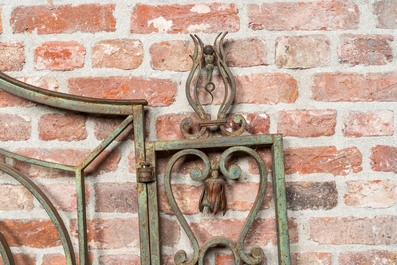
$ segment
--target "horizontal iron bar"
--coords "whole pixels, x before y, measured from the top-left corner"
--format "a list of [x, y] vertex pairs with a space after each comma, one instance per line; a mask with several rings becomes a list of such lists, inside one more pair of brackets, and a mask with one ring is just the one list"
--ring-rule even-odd
[[245, 146], [264, 145], [271, 145], [275, 142], [282, 138], [282, 134], [272, 134], [268, 135], [256, 135], [233, 137], [212, 138], [206, 139], [192, 139], [173, 141], [163, 141], [153, 142], [156, 151], [161, 151], [176, 150], [194, 148], [210, 148], [225, 147], [245, 145]]
[[104, 114], [111, 115], [128, 115], [132, 114], [132, 106], [137, 105], [147, 105], [147, 101], [142, 99], [130, 100], [103, 99], [78, 96], [52, 91], [33, 86], [17, 80], [1, 72], [0, 73], [0, 89], [19, 97], [38, 103], [62, 109], [88, 113]]
[[23, 162], [30, 164], [38, 165], [43, 167], [57, 169], [73, 172], [77, 169], [75, 166], [68, 165], [52, 162], [50, 162], [38, 159], [28, 157], [11, 152], [5, 150], [0, 148], [0, 155]]

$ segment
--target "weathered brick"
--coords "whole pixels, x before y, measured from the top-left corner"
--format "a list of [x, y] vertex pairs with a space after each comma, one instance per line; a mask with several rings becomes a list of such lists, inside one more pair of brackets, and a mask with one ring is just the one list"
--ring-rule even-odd
[[0, 71], [21, 71], [25, 63], [25, 59], [24, 46], [22, 43], [8, 43], [0, 42]]
[[[235, 264], [234, 257], [232, 254], [220, 253], [216, 253], [215, 256], [215, 264], [218, 265], [233, 265]], [[265, 256], [263, 262], [258, 264], [259, 265], [264, 265], [268, 264], [267, 259], [265, 254]], [[205, 262], [204, 265], [209, 265], [211, 264], [208, 259], [206, 264]]]
[[[54, 205], [58, 211], [64, 211], [68, 212], [77, 211], [77, 201], [76, 186], [74, 183], [70, 184], [58, 183], [53, 183], [49, 184], [44, 185], [42, 183], [39, 187], [46, 195]], [[86, 186], [85, 191], [86, 200], [86, 204], [88, 207], [90, 199], [90, 191], [88, 186]]]
[[38, 124], [39, 136], [41, 140], [48, 141], [54, 140], [67, 141], [77, 141], [86, 139], [87, 137], [86, 123], [87, 117], [79, 115], [73, 114], [44, 114], [39, 120]]
[[338, 150], [333, 146], [316, 146], [314, 147], [285, 149], [285, 172], [288, 174], [298, 173], [302, 174], [323, 173], [329, 173], [335, 175], [347, 175], [351, 173], [356, 173], [362, 170], [361, 163], [362, 165], [362, 156], [360, 152], [356, 147], [352, 147]]
[[298, 88], [296, 80], [291, 75], [280, 73], [276, 73], [274, 74], [254, 74], [247, 76], [237, 76], [236, 79], [237, 85], [236, 92], [235, 103], [240, 104], [246, 103], [253, 104], [273, 104], [282, 103], [294, 103], [298, 96]]
[[393, 0], [378, 0], [374, 5], [374, 13], [378, 19], [377, 28], [396, 29], [397, 27], [397, 3]]
[[344, 196], [344, 200], [346, 205], [357, 207], [376, 208], [387, 208], [392, 206], [397, 203], [397, 187], [396, 183], [390, 180], [387, 179], [383, 180], [379, 180], [363, 181], [365, 180], [349, 181], [347, 183], [347, 192]]
[[159, 70], [182, 71], [187, 71], [191, 69], [192, 65], [192, 59], [188, 56], [193, 54], [194, 47], [191, 41], [172, 40], [158, 43], [154, 43], [150, 48], [151, 60], [151, 65], [153, 69]]
[[119, 39], [115, 40], [106, 40], [98, 42], [93, 46], [92, 51], [92, 64], [94, 68], [115, 68], [127, 70], [135, 69], [139, 67], [142, 63], [143, 59], [143, 46], [141, 40], [125, 39]]
[[167, 217], [160, 217], [160, 237], [162, 240], [163, 247], [164, 246], [172, 247], [179, 242], [181, 235], [181, 229], [179, 224], [176, 220], [172, 219], [170, 219]]
[[228, 39], [225, 41], [224, 48], [226, 56], [226, 62], [228, 66], [247, 67], [259, 66], [263, 65], [267, 65], [266, 57], [267, 55], [267, 47], [265, 42], [261, 39], [257, 37], [251, 37], [253, 38], [235, 39]]
[[28, 220], [4, 220], [0, 221], [0, 229], [11, 247], [16, 247], [25, 246], [35, 248], [47, 248], [52, 247], [61, 246], [61, 241], [54, 225], [51, 220], [33, 219]]
[[278, 67], [283, 68], [301, 69], [325, 66], [329, 63], [330, 57], [330, 41], [325, 35], [306, 35], [304, 36], [287, 36], [279, 37], [276, 41], [276, 57], [275, 62]]
[[264, 3], [260, 5], [252, 4], [248, 4], [248, 11], [249, 27], [255, 30], [267, 29], [268, 30], [325, 30], [348, 29], [354, 29], [358, 28], [359, 18], [359, 10], [357, 5], [352, 1], [346, 0], [337, 0], [333, 1], [320, 1], [310, 2], [284, 3], [280, 2], [270, 3]]
[[21, 185], [2, 184], [0, 187], [0, 194], [2, 194], [0, 201], [0, 211], [25, 210], [31, 210], [33, 207], [33, 197], [31, 193], [27, 189]]
[[116, 183], [109, 182], [105, 183], [97, 183], [94, 185], [95, 191], [96, 196], [95, 197], [96, 204], [95, 205], [95, 212], [111, 212], [126, 213], [137, 212], [138, 208], [137, 194], [136, 187], [135, 183]]
[[99, 264], [102, 265], [125, 265], [129, 264], [132, 265], [136, 264], [140, 264], [140, 260], [139, 256], [135, 255], [123, 255], [117, 254], [119, 255], [103, 255], [99, 257]]
[[376, 171], [391, 172], [397, 173], [397, 147], [392, 146], [388, 146], [378, 145], [372, 148], [372, 152], [371, 159], [372, 169]]
[[11, 15], [11, 25], [14, 33], [32, 32], [36, 29], [38, 34], [52, 34], [80, 32], [99, 32], [104, 31], [111, 32], [116, 30], [116, 20], [113, 14], [115, 8], [115, 4], [108, 4], [104, 5], [94, 4], [84, 4], [80, 5], [52, 5], [44, 6], [40, 5], [36, 6], [23, 6], [15, 8]]
[[[17, 153], [29, 157], [63, 164], [76, 166], [82, 162], [83, 160], [92, 150], [59, 149], [46, 149], [42, 148], [32, 149], [26, 148], [28, 149], [20, 149], [15, 152]], [[85, 174], [91, 176], [100, 174], [103, 172], [111, 172], [116, 170], [121, 157], [121, 154], [119, 150], [105, 151], [90, 164], [85, 170]], [[41, 167], [17, 161], [14, 162], [14, 167], [23, 173], [31, 177], [35, 178], [39, 177], [44, 178], [53, 178], [69, 176], [74, 177], [72, 173], [54, 169], [44, 169]]]
[[315, 74], [313, 84], [311, 90], [313, 99], [320, 101], [328, 101], [332, 102], [339, 101], [362, 101], [366, 102], [375, 101], [397, 101], [397, 73], [371, 73], [367, 74], [347, 73], [321, 73], [319, 74]]
[[390, 136], [394, 134], [394, 112], [390, 110], [380, 110], [376, 111], [350, 111], [348, 115], [344, 118], [343, 132], [345, 136], [350, 137], [375, 136]]
[[[57, 79], [56, 79], [52, 77], [21, 77], [16, 79], [18, 79], [18, 80], [38, 87], [50, 90], [57, 90], [59, 85]], [[18, 97], [11, 94], [7, 92], [0, 90], [0, 107], [13, 107], [17, 106], [24, 107], [31, 107], [35, 105], [31, 102]]]
[[392, 245], [397, 243], [397, 218], [394, 216], [377, 216], [369, 218], [345, 217], [312, 217], [309, 222], [310, 226], [310, 238], [315, 242], [322, 244], [332, 244], [336, 245], [347, 244], [374, 245]]
[[[102, 117], [104, 118], [95, 118], [94, 134], [95, 134], [96, 139], [102, 141], [108, 137], [123, 121], [123, 119], [115, 117], [110, 118], [106, 117]], [[119, 136], [116, 139], [116, 141], [126, 140], [133, 139], [133, 126], [129, 125], [127, 129]]]
[[135, 6], [131, 16], [131, 33], [167, 33], [171, 34], [204, 32], [209, 33], [224, 31], [234, 32], [238, 31], [240, 22], [237, 14], [238, 10], [234, 4], [213, 3], [211, 4], [197, 4], [181, 5], [177, 4], [171, 5], [158, 5], [160, 6], [139, 4]]
[[54, 70], [67, 71], [76, 69], [81, 68], [84, 66], [86, 50], [84, 46], [75, 41], [70, 41], [66, 42], [62, 41], [51, 41], [43, 44], [35, 49], [35, 54], [34, 58], [35, 64], [35, 68], [38, 70], [48, 69], [49, 70]]
[[0, 141], [24, 141], [29, 139], [31, 135], [31, 123], [30, 118], [24, 117], [14, 114], [0, 114]]
[[311, 209], [312, 210], [328, 210], [332, 209], [337, 206], [338, 202], [338, 193], [335, 181], [329, 182], [291, 182], [287, 183], [286, 187], [287, 205], [289, 209], [296, 211]]
[[278, 133], [282, 133], [284, 136], [305, 137], [312, 137], [329, 136], [334, 135], [335, 131], [336, 121], [336, 114], [337, 114], [335, 110], [292, 110], [288, 111], [282, 111], [279, 113], [278, 128]]
[[[223, 220], [222, 219], [204, 218], [199, 222], [191, 223], [191, 227], [199, 242], [204, 242], [210, 238], [216, 236], [224, 236], [232, 240], [236, 240], [240, 233], [244, 223], [244, 220], [240, 220], [231, 218]], [[259, 219], [255, 220], [252, 228], [248, 234], [246, 239], [247, 245], [264, 246], [268, 245], [270, 243], [274, 245], [277, 243], [277, 231], [275, 218], [269, 218], [265, 219]], [[293, 221], [289, 221], [289, 227], [290, 243], [297, 242], [298, 238], [297, 224]]]
[[341, 63], [353, 65], [357, 65], [361, 64], [366, 65], [383, 65], [389, 63], [393, 61], [393, 50], [391, 46], [391, 42], [393, 41], [393, 36], [389, 35], [357, 35], [347, 34], [342, 36], [339, 44], [338, 51], [339, 58]]
[[356, 252], [348, 252], [340, 254], [338, 260], [340, 265], [379, 265], [392, 265], [397, 264], [397, 252], [380, 251], [372, 250], [374, 251]]
[[267, 113], [261, 112], [256, 112], [254, 113], [237, 113], [244, 117], [247, 123], [246, 131], [251, 134], [253, 135], [260, 134], [269, 134], [270, 128], [270, 117]]
[[68, 85], [70, 93], [82, 96], [88, 96], [98, 98], [121, 99], [146, 99], [151, 106], [167, 106], [173, 103], [177, 88], [177, 84], [169, 79], [150, 78], [150, 79], [139, 77], [120, 77], [94, 77], [74, 78], [68, 79]]
[[[13, 257], [15, 262], [15, 264], [32, 265], [36, 265], [36, 258], [34, 254], [23, 254], [13, 253]], [[0, 265], [5, 265], [3, 260], [1, 258], [0, 261]]]
[[180, 124], [183, 119], [189, 117], [193, 120], [193, 126], [194, 130], [193, 133], [197, 132], [198, 127], [197, 123], [200, 119], [194, 114], [165, 114], [157, 117], [156, 124], [156, 135], [159, 140], [169, 140], [184, 139], [184, 137], [180, 130]]
[[[138, 218], [115, 218], [113, 219], [95, 219], [87, 220], [87, 229], [89, 239], [88, 244], [91, 249], [114, 249], [132, 247], [134, 248], [139, 247], [139, 241]], [[77, 224], [76, 220], [72, 220], [70, 226], [73, 236], [77, 238]]]
[[331, 253], [317, 252], [307, 252], [303, 253], [294, 253], [291, 257], [291, 264], [298, 265], [308, 265], [306, 264], [315, 265], [332, 265], [332, 255]]
[[[41, 265], [54, 265], [67, 264], [66, 258], [65, 255], [61, 254], [45, 254], [43, 256]], [[90, 253], [88, 253], [88, 261], [87, 265], [92, 265], [93, 263], [93, 255]], [[79, 262], [79, 256], [76, 252], [76, 264], [80, 263]]]

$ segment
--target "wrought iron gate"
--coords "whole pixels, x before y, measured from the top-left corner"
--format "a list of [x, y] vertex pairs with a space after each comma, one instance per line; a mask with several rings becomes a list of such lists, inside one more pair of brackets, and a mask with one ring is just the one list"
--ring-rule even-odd
[[[242, 115], [228, 115], [234, 99], [236, 86], [234, 78], [226, 63], [223, 47], [223, 40], [226, 34], [219, 34], [213, 45], [204, 45], [198, 36], [192, 36], [196, 48], [192, 56], [193, 66], [186, 83], [186, 97], [197, 115], [197, 120], [188, 117], [183, 120], [180, 127], [185, 140], [147, 142], [144, 133], [144, 106], [148, 103], [144, 100], [105, 100], [73, 96], [45, 90], [22, 83], [0, 72], [0, 88], [12, 94], [32, 101], [62, 109], [80, 112], [124, 116], [124, 121], [76, 167], [27, 157], [0, 149], [0, 155], [26, 163], [73, 172], [76, 180], [78, 216], [79, 252], [79, 264], [83, 265], [88, 264], [87, 228], [86, 219], [84, 180], [84, 169], [94, 161], [130, 124], [134, 124], [134, 137], [137, 171], [137, 180], [141, 258], [141, 264], [159, 265], [161, 240], [159, 233], [158, 178], [163, 177], [167, 197], [170, 205], [191, 243], [193, 254], [188, 256], [184, 250], [176, 252], [174, 258], [176, 264], [202, 265], [206, 254], [209, 249], [217, 247], [226, 247], [232, 252], [235, 264], [261, 264], [266, 254], [260, 247], [253, 247], [249, 252], [245, 244], [245, 240], [259, 211], [266, 193], [268, 171], [256, 148], [270, 148], [272, 155], [272, 180], [276, 213], [279, 264], [290, 265], [290, 259], [284, 173], [282, 135], [243, 135], [247, 123]], [[214, 237], [200, 245], [189, 224], [178, 206], [173, 194], [172, 183], [174, 165], [186, 157], [198, 159], [201, 164], [190, 172], [191, 179], [202, 183], [202, 193], [198, 207], [200, 211], [215, 215], [224, 214], [228, 209], [227, 199], [225, 194], [226, 182], [236, 182], [242, 175], [242, 170], [231, 158], [241, 153], [253, 159], [259, 171], [259, 177], [257, 195], [242, 229], [236, 241], [223, 237]], [[68, 231], [52, 203], [40, 189], [27, 177], [5, 163], [0, 163], [0, 170], [14, 178], [31, 192], [45, 209], [53, 222], [60, 236], [68, 264], [76, 264], [75, 255]], [[212, 104], [217, 90], [223, 86], [223, 99], [215, 119], [211, 119], [200, 99], [202, 92], [210, 97]], [[10, 248], [5, 236], [0, 232], [0, 251], [5, 264], [15, 264]], [[155, 162], [161, 152], [170, 157], [164, 172], [159, 172]], [[212, 74], [217, 71], [219, 79]]]

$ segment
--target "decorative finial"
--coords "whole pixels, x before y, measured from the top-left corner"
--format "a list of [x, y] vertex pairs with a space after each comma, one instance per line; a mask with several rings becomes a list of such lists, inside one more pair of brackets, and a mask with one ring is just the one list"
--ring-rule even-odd
[[[190, 104], [200, 119], [199, 123], [200, 131], [194, 134], [190, 133], [193, 123], [190, 118], [184, 119], [181, 123], [181, 133], [187, 138], [193, 139], [202, 137], [210, 127], [220, 129], [222, 135], [231, 136], [236, 136], [240, 135], [245, 131], [246, 123], [245, 119], [240, 115], [234, 115], [232, 121], [236, 126], [232, 126], [233, 128], [237, 127], [238, 129], [234, 131], [229, 131], [226, 127], [227, 120], [226, 116], [232, 105], [236, 94], [236, 83], [234, 77], [226, 63], [226, 58], [223, 46], [223, 41], [227, 32], [218, 34], [213, 45], [205, 45], [197, 35], [191, 35], [195, 45], [194, 52], [191, 56], [193, 63], [190, 73], [187, 80], [185, 89], [187, 98]], [[211, 105], [214, 101], [214, 93], [217, 88], [213, 78], [214, 68], [217, 68], [225, 89], [223, 100], [218, 111], [217, 118], [213, 121], [210, 115], [205, 111], [202, 103], [199, 98], [200, 90], [203, 90], [211, 96]], [[202, 78], [201, 73], [204, 69], [206, 73], [206, 79], [203, 87], [200, 86]]]

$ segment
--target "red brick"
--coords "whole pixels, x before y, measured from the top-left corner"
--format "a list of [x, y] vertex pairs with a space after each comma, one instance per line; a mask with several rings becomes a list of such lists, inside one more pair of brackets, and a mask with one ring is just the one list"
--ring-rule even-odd
[[198, 118], [195, 114], [166, 114], [158, 117], [157, 116], [156, 125], [156, 134], [158, 139], [161, 140], [171, 140], [184, 139], [184, 137], [180, 130], [180, 124], [183, 119], [188, 117], [192, 118], [193, 122], [193, 128], [195, 129], [194, 132], [197, 130]]
[[213, 3], [211, 4], [198, 4], [180, 5], [176, 4], [172, 5], [161, 5], [157, 6], [151, 5], [137, 4], [134, 9], [131, 16], [131, 32], [144, 34], [149, 33], [167, 33], [171, 34], [186, 33], [194, 33], [199, 32], [212, 33], [224, 31], [234, 32], [238, 31], [240, 22], [237, 14], [238, 10], [234, 4]]
[[167, 106], [173, 103], [177, 88], [177, 84], [169, 79], [150, 78], [150, 79], [139, 77], [120, 77], [95, 77], [73, 78], [69, 79], [68, 84], [70, 93], [82, 96], [88, 96], [98, 98], [121, 99], [146, 99], [151, 106]]
[[[58, 83], [56, 79], [52, 77], [19, 77], [21, 78], [16, 78], [20, 81], [49, 90], [58, 90]], [[0, 107], [13, 107], [17, 106], [24, 107], [31, 107], [35, 105], [31, 102], [10, 94], [7, 92], [0, 90]]]
[[153, 69], [158, 70], [183, 71], [189, 71], [192, 66], [192, 59], [188, 56], [193, 54], [194, 47], [192, 42], [177, 40], [171, 40], [158, 43], [154, 43], [150, 48], [151, 60], [151, 65]]
[[[89, 150], [61, 149], [49, 149], [38, 148], [34, 149], [20, 149], [16, 151], [16, 153], [29, 157], [63, 164], [76, 166], [81, 163], [90, 152]], [[121, 157], [120, 151], [116, 150], [111, 152], [105, 151], [88, 166], [85, 170], [85, 174], [91, 176], [100, 174], [103, 172], [111, 172], [116, 170]], [[14, 167], [23, 173], [31, 177], [35, 178], [39, 177], [44, 178], [53, 178], [69, 176], [74, 178], [74, 174], [60, 170], [54, 169], [45, 169], [42, 167], [16, 161], [14, 163]]]
[[118, 254], [120, 255], [103, 255], [99, 257], [99, 264], [102, 265], [133, 265], [140, 264], [140, 260], [139, 256], [135, 255], [122, 255]]
[[395, 29], [397, 28], [397, 3], [393, 0], [378, 0], [374, 5], [374, 13], [376, 16], [378, 21], [377, 26], [378, 28]]
[[237, 85], [236, 92], [235, 103], [240, 104], [246, 103], [253, 104], [266, 104], [289, 103], [294, 103], [298, 96], [298, 88], [296, 80], [291, 75], [280, 73], [276, 73], [274, 74], [254, 74], [247, 76], [238, 76], [236, 79]]
[[317, 67], [328, 65], [330, 58], [330, 41], [325, 35], [306, 35], [304, 36], [287, 36], [279, 37], [276, 41], [276, 58], [275, 62], [278, 67], [283, 68], [301, 69]]
[[[216, 236], [223, 236], [232, 240], [237, 240], [245, 221], [229, 218], [231, 219], [223, 219], [204, 218], [198, 223], [192, 223], [191, 227], [199, 242], [203, 243], [210, 238]], [[271, 218], [255, 220], [252, 228], [248, 234], [246, 240], [246, 245], [265, 246], [270, 243], [274, 245], [277, 243], [277, 231], [275, 218]], [[292, 243], [297, 242], [298, 238], [297, 224], [293, 221], [289, 221], [289, 228], [290, 242]]]
[[31, 135], [31, 122], [29, 118], [28, 118], [13, 114], [0, 114], [0, 125], [1, 123], [0, 132], [0, 141], [24, 141], [29, 139]]
[[21, 43], [8, 43], [0, 42], [0, 71], [20, 71], [22, 70], [25, 63], [25, 58], [24, 45]]
[[[173, 184], [172, 187], [173, 195], [177, 203], [183, 214], [190, 215], [199, 213], [199, 202], [202, 190], [202, 186], [196, 186], [184, 184]], [[171, 207], [169, 202], [163, 184], [159, 191], [159, 203], [160, 211], [169, 214], [175, 214]]]
[[348, 252], [340, 254], [338, 261], [340, 265], [372, 265], [376, 264], [383, 265], [392, 265], [397, 264], [397, 252], [392, 252], [382, 251], [372, 250], [374, 251], [356, 252]]
[[137, 213], [138, 209], [137, 192], [135, 183], [116, 183], [108, 182], [106, 183], [97, 183], [94, 185], [95, 191], [96, 196], [95, 197], [96, 204], [95, 205], [95, 212], [106, 212], [129, 213]]
[[288, 3], [277, 2], [273, 3], [264, 3], [260, 5], [252, 4], [248, 4], [248, 11], [249, 27], [255, 30], [267, 29], [268, 30], [325, 30], [348, 29], [354, 29], [358, 28], [359, 20], [359, 10], [357, 5], [352, 1], [346, 0], [324, 1]]
[[299, 173], [301, 174], [324, 173], [329, 173], [335, 175], [347, 175], [351, 173], [356, 173], [362, 170], [361, 163], [362, 165], [362, 156], [360, 152], [356, 147], [352, 147], [338, 150], [333, 146], [317, 146], [315, 147], [285, 149], [285, 170], [287, 174]]
[[347, 182], [347, 192], [344, 197], [345, 204], [349, 206], [371, 208], [387, 208], [392, 206], [397, 203], [397, 187], [396, 183], [390, 180], [387, 179], [383, 180], [376, 180], [366, 181], [360, 180]]
[[341, 63], [353, 65], [357, 65], [361, 64], [366, 65], [384, 65], [393, 61], [393, 50], [391, 46], [391, 42], [393, 41], [393, 36], [389, 35], [358, 35], [346, 34], [341, 37], [341, 41], [338, 48], [338, 52], [339, 58]]
[[372, 169], [376, 171], [391, 172], [397, 173], [397, 147], [392, 146], [388, 146], [378, 145], [372, 148], [372, 152], [371, 159]]
[[[36, 265], [36, 259], [35, 255], [31, 254], [21, 254], [13, 253], [13, 257], [14, 257], [15, 264], [32, 265]], [[2, 259], [0, 259], [0, 265], [5, 265]]]
[[33, 197], [31, 193], [27, 189], [21, 185], [2, 184], [0, 187], [0, 194], [2, 194], [0, 201], [0, 211], [25, 210], [31, 210], [33, 207]]
[[29, 220], [4, 220], [0, 221], [0, 229], [7, 240], [11, 247], [16, 247], [25, 246], [35, 248], [47, 248], [52, 247], [61, 246], [61, 242], [59, 236], [55, 227], [51, 220], [39, 220], [31, 219]]
[[[64, 211], [68, 212], [77, 211], [77, 201], [76, 186], [73, 182], [72, 184], [50, 183], [52, 184], [40, 185], [40, 188], [46, 195], [54, 205], [58, 211]], [[85, 191], [86, 201], [86, 205], [88, 205], [90, 200], [90, 191], [87, 185]]]
[[35, 6], [23, 6], [15, 8], [11, 15], [11, 25], [14, 33], [20, 33], [27, 32], [31, 33], [36, 30], [38, 34], [52, 34], [80, 32], [91, 32], [91, 33], [104, 31], [111, 32], [116, 30], [116, 20], [113, 14], [115, 8], [115, 4], [100, 5], [96, 4], [84, 4], [80, 5], [51, 5], [45, 6], [41, 5]]
[[94, 68], [115, 68], [127, 70], [135, 69], [139, 67], [142, 63], [143, 59], [143, 46], [141, 40], [125, 39], [120, 39], [116, 40], [107, 40], [101, 41], [96, 43], [92, 49], [92, 64]]
[[[215, 256], [215, 264], [218, 265], [233, 265], [235, 264], [234, 260], [234, 256], [231, 254], [220, 253], [216, 253]], [[265, 256], [263, 262], [258, 264], [259, 265], [264, 265], [268, 264], [266, 256]], [[208, 265], [213, 264], [208, 261], [208, 263], [203, 263], [206, 265]]]
[[291, 257], [291, 264], [298, 265], [305, 265], [309, 264], [314, 265], [332, 265], [332, 255], [331, 253], [317, 252], [307, 252], [303, 253], [294, 253]]
[[179, 242], [181, 235], [181, 229], [179, 224], [176, 220], [170, 219], [167, 217], [161, 217], [160, 220], [160, 235], [161, 241], [163, 246], [170, 247], [174, 246]]
[[244, 117], [247, 123], [246, 131], [250, 134], [254, 135], [259, 134], [269, 134], [270, 128], [270, 117], [267, 113], [261, 112], [257, 112], [255, 113], [237, 113]]
[[54, 140], [67, 141], [76, 141], [83, 140], [87, 138], [86, 122], [87, 118], [84, 116], [73, 114], [44, 114], [39, 120], [38, 124], [39, 136], [41, 140], [48, 141]]
[[[124, 119], [118, 118], [117, 117], [109, 118], [105, 117], [107, 118], [95, 118], [95, 123], [94, 132], [96, 139], [102, 141], [105, 139], [120, 125]], [[116, 141], [129, 140], [133, 139], [133, 127], [131, 124], [121, 135], [116, 138]]]
[[[41, 265], [60, 265], [67, 264], [66, 259], [64, 254], [45, 254], [43, 257]], [[90, 252], [88, 258], [88, 264], [86, 265], [92, 265], [93, 263], [93, 256]], [[79, 256], [76, 252], [76, 264], [80, 263], [79, 262]]]
[[287, 205], [290, 210], [297, 211], [310, 209], [313, 210], [328, 210], [332, 209], [336, 207], [338, 203], [338, 192], [334, 180], [329, 182], [291, 182], [287, 183], [286, 187]]
[[292, 110], [290, 111], [281, 111], [279, 114], [278, 129], [278, 133], [282, 133], [284, 136], [305, 137], [312, 137], [329, 136], [334, 135], [335, 131], [336, 121], [336, 110]]
[[35, 64], [35, 68], [39, 70], [47, 69], [50, 70], [54, 70], [67, 71], [76, 69], [81, 68], [84, 66], [86, 52], [85, 47], [77, 42], [73, 41], [63, 42], [65, 41], [51, 41], [43, 44], [35, 49], [35, 54], [34, 58]]
[[345, 136], [350, 137], [375, 136], [390, 136], [394, 134], [394, 112], [389, 110], [379, 110], [377, 111], [369, 111], [365, 112], [357, 111], [350, 111], [348, 115], [344, 120], [343, 132]]
[[225, 42], [224, 47], [226, 55], [226, 61], [228, 66], [247, 67], [259, 66], [268, 64], [266, 59], [267, 53], [267, 47], [265, 42], [261, 39], [257, 37], [250, 37], [252, 38], [236, 39], [227, 39]]
[[376, 245], [392, 245], [397, 243], [397, 218], [393, 216], [378, 216], [369, 218], [345, 217], [312, 217], [309, 222], [310, 224], [310, 238], [315, 242], [322, 244], [344, 245], [345, 244]]
[[347, 73], [322, 73], [314, 75], [314, 81], [311, 90], [313, 99], [320, 101], [328, 101], [332, 102], [339, 101], [361, 101], [365, 102], [376, 101], [397, 101], [397, 73], [371, 73], [364, 75], [365, 74]]
[[[127, 219], [117, 218], [114, 219], [99, 219], [87, 220], [88, 238], [88, 244], [91, 249], [108, 249], [129, 248], [133, 247], [134, 248], [139, 247], [139, 239], [138, 218], [129, 218]], [[77, 225], [76, 220], [72, 220], [71, 225], [72, 235], [77, 238]]]

